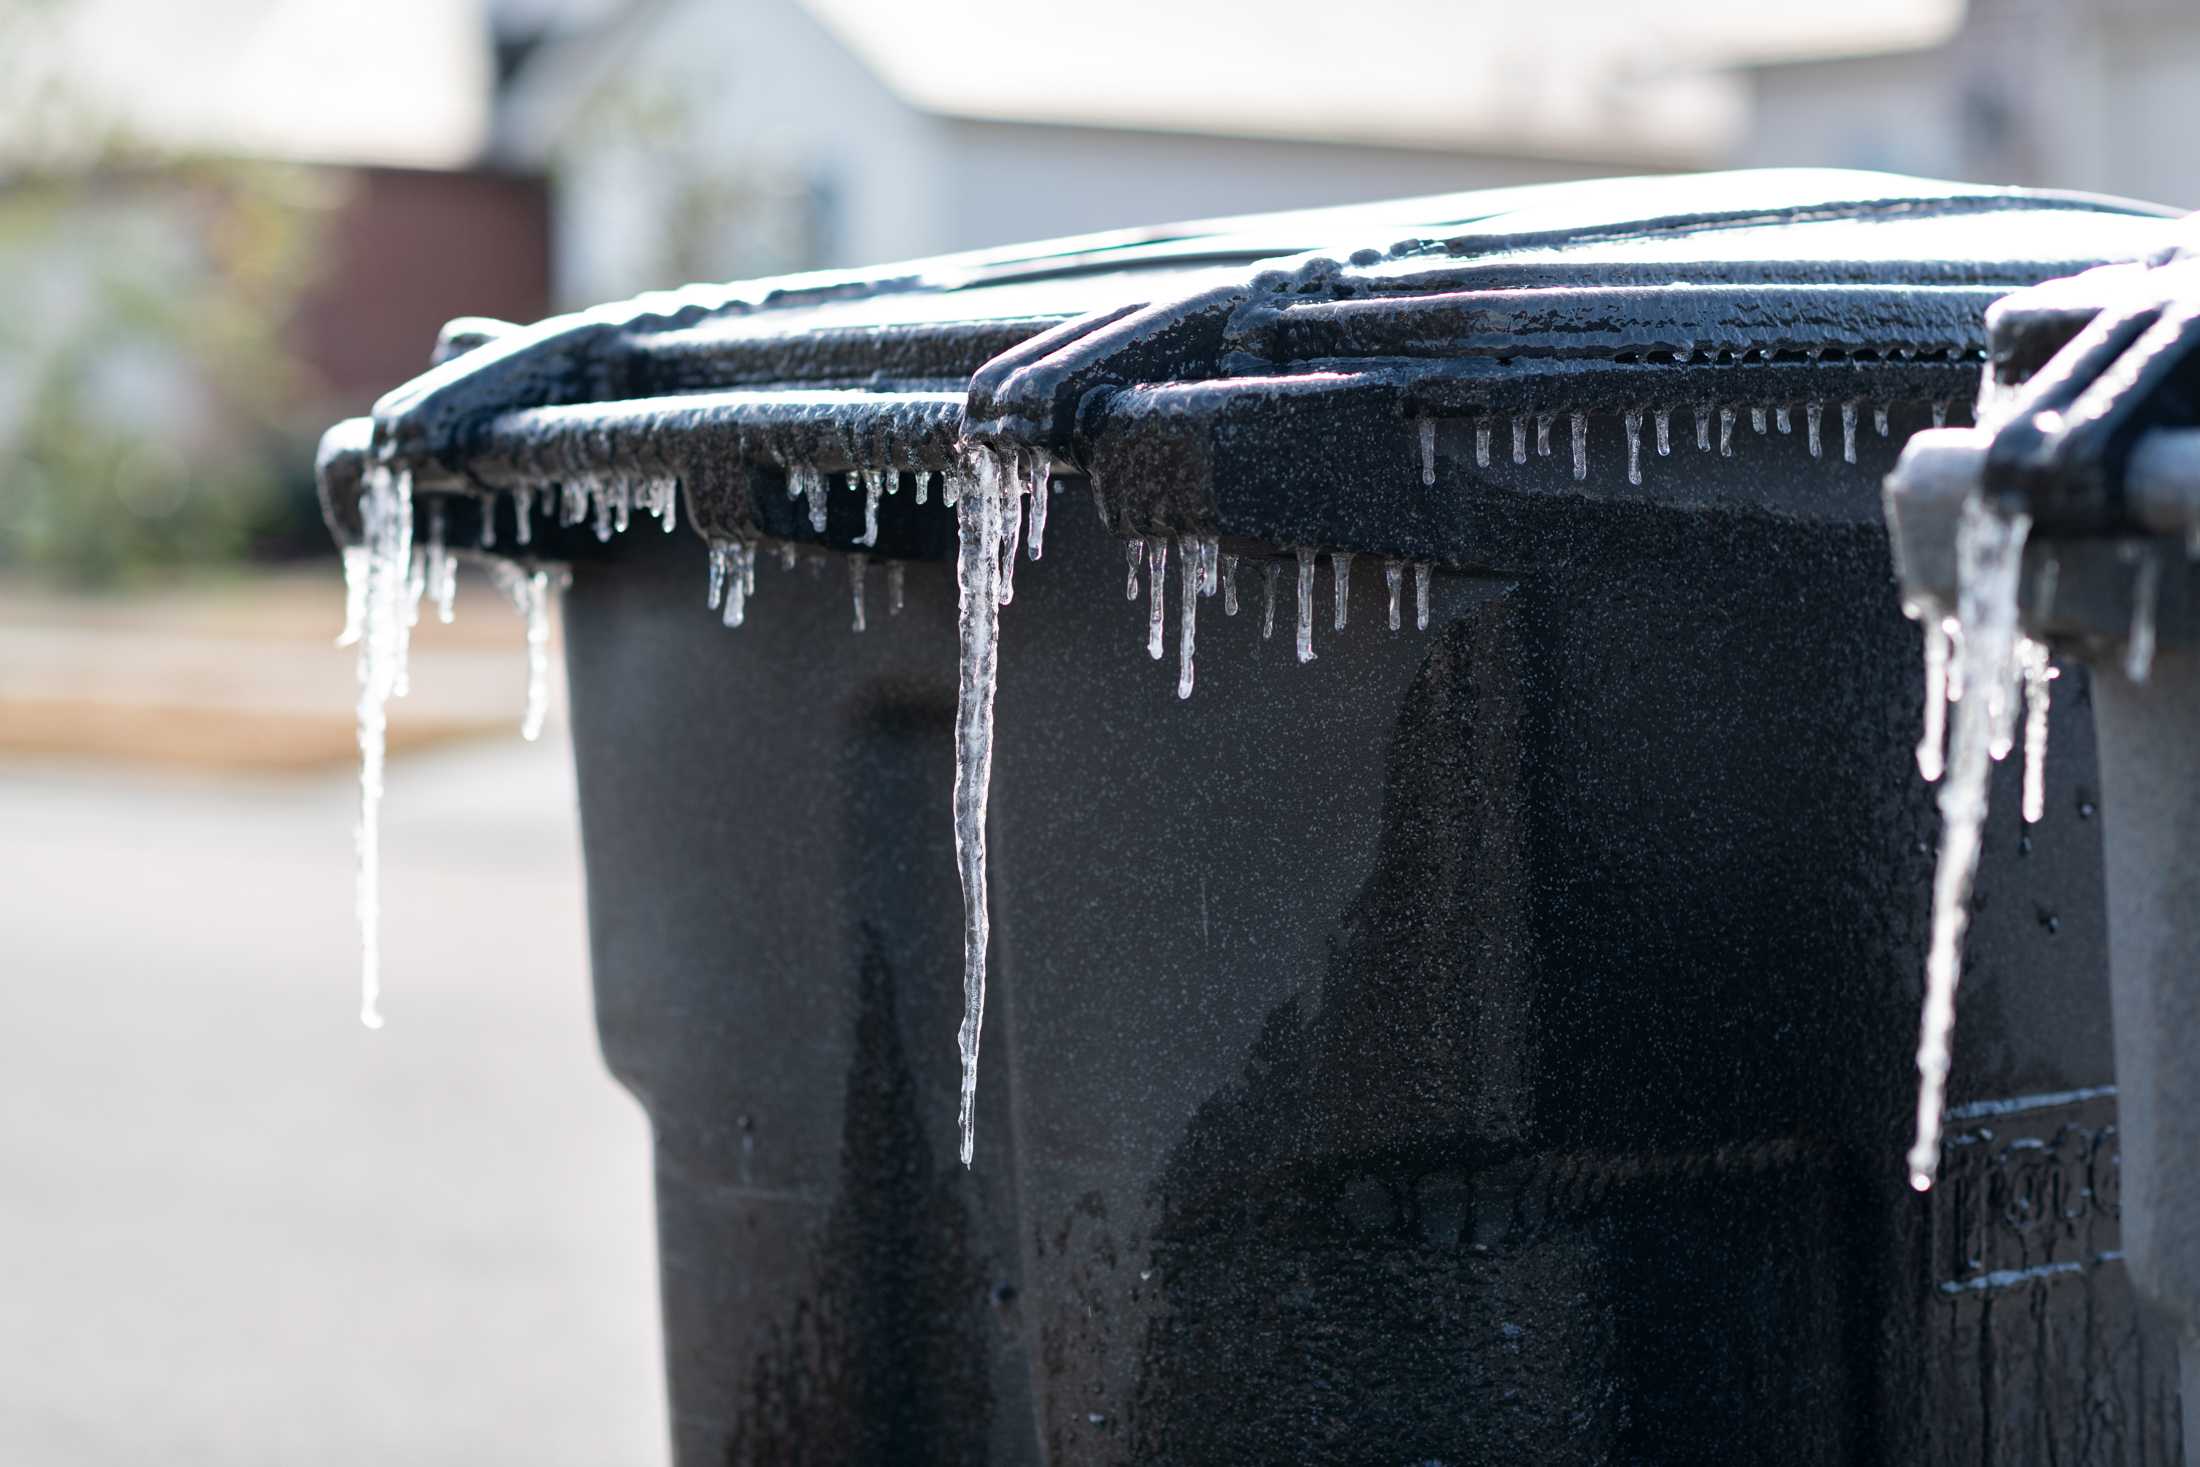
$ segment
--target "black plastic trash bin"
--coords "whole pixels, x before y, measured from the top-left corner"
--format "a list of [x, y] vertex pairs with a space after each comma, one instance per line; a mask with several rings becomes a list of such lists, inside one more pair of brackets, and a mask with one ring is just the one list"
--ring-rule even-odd
[[[2176, 1355], [2136, 1317], [2117, 1262], [2116, 1164], [2099, 845], [2083, 668], [2069, 668], [2051, 744], [2058, 804], [2032, 828], [1997, 798], [1980, 881], [1941, 1184], [1921, 1197], [1904, 1183], [1934, 812], [1916, 773], [1918, 638], [1899, 610], [1876, 490], [1910, 432], [1969, 406], [1984, 355], [1983, 306], [2012, 287], [2158, 247], [2163, 218], [2144, 206], [1854, 174], [1786, 173], [1554, 186], [1069, 243], [881, 273], [687, 294], [452, 343], [453, 359], [329, 441], [323, 486], [339, 535], [356, 540], [361, 475], [401, 467], [467, 543], [486, 503], [502, 553], [571, 563], [564, 609], [599, 1020], [608, 1061], [653, 1117], [673, 1434], [683, 1467], [726, 1462], [2176, 1462]], [[939, 478], [976, 451], [1051, 473], [1043, 559], [1022, 565], [1002, 621], [990, 816], [991, 973], [971, 1170], [955, 1160], [963, 922], [951, 812], [957, 685], [956, 519]], [[742, 602], [738, 631], [705, 609], [706, 553], [690, 534], [590, 533], [668, 480]], [[1213, 543], [1218, 595], [1197, 598], [1196, 687], [1179, 697], [1183, 557]], [[1311, 661], [1298, 655], [1301, 576], [1312, 575]], [[1166, 586], [1163, 661], [1149, 656], [1151, 598]], [[1166, 575], [1125, 574], [1169, 544]]]

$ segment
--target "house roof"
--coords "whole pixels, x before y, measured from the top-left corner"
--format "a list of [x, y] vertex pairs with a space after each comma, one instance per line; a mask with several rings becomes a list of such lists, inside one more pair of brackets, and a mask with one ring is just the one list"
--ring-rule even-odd
[[[1531, 7], [1494, 0], [1360, 0], [1346, 12], [1327, 0], [1265, 0], [1253, 11], [1240, 0], [1112, 0], [1102, 24], [1088, 8], [991, 0], [749, 0], [802, 5], [889, 90], [922, 112], [950, 118], [1325, 141], [1673, 166], [1720, 157], [1742, 123], [1743, 93], [1724, 69], [1733, 62], [1839, 53], [1864, 45], [1900, 49], [1937, 43], [1959, 22], [1965, 0], [1849, 0], [1837, 9], [1763, 6], [1759, 0], [1540, 0]], [[544, 149], [637, 36], [680, 5], [716, 0], [633, 0], [607, 25], [544, 51], [514, 94], [518, 116], [498, 136], [522, 154]]]

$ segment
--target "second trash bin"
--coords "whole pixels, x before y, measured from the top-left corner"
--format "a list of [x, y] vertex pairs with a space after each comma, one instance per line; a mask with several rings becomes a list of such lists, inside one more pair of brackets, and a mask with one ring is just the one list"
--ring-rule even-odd
[[[2175, 1354], [2137, 1320], [2119, 1268], [2099, 840], [2081, 668], [2061, 686], [2050, 787], [2072, 793], [2027, 832], [1999, 799], [1982, 870], [1941, 1184], [1919, 1197], [1904, 1182], [1934, 811], [1914, 772], [1919, 650], [1893, 588], [1876, 487], [1911, 431], [1968, 409], [1984, 356], [1983, 306], [2012, 287], [2158, 248], [2164, 219], [2148, 207], [1830, 172], [1572, 184], [1204, 226], [672, 297], [487, 337], [329, 440], [323, 491], [346, 542], [395, 473], [468, 545], [488, 507], [500, 554], [572, 565], [564, 615], [604, 1052], [653, 1117], [673, 1430], [679, 1462], [2176, 1461]], [[972, 1169], [956, 1162], [965, 918], [953, 826], [959, 664], [956, 509], [976, 466], [1032, 485], [1046, 509], [1000, 621], [989, 815], [991, 942]], [[637, 503], [674, 509], [705, 539], [627, 530]]]

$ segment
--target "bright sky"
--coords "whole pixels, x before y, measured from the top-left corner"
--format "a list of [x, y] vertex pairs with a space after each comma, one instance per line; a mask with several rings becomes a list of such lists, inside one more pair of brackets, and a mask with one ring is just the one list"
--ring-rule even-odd
[[[1709, 72], [1734, 60], [1900, 48], [1945, 36], [1960, 16], [1963, 0], [1180, 0], [1104, 0], [1106, 22], [1069, 0], [803, 0], [901, 93], [929, 109], [958, 115], [1612, 153], [1616, 139], [1644, 155], [1716, 147], [1738, 120], [1733, 86]], [[626, 0], [71, 0], [60, 8], [58, 51], [70, 91], [149, 137], [200, 147], [290, 157], [446, 164], [472, 157], [485, 137], [490, 60], [484, 12], [592, 16]], [[714, 5], [788, 3], [784, 0], [673, 0]]]

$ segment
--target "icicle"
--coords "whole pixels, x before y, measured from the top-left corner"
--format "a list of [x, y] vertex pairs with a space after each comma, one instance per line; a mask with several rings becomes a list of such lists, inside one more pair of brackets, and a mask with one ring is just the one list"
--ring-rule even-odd
[[1793, 430], [1793, 425], [1791, 409], [1787, 403], [1778, 405], [1776, 413], [1776, 427], [1778, 432], [1783, 435], [1790, 435]]
[[[377, 463], [367, 469], [360, 498], [361, 561], [347, 560], [347, 579], [357, 564], [362, 585], [356, 593], [361, 605], [358, 664], [357, 739], [360, 750], [360, 812], [356, 835], [355, 910], [361, 938], [361, 1022], [370, 1028], [380, 1028], [380, 809], [383, 794], [388, 702], [402, 686], [408, 649], [407, 573], [412, 554], [412, 487], [410, 473]], [[355, 594], [347, 584], [347, 602]]]
[[1276, 595], [1280, 573], [1280, 564], [1273, 560], [1264, 563], [1263, 572], [1264, 594], [1262, 636], [1263, 640], [1271, 639], [1274, 630]]
[[1552, 414], [1537, 414], [1535, 418], [1536, 436], [1536, 452], [1539, 457], [1547, 457], [1550, 453], [1550, 431], [1553, 419]]
[[1857, 452], [1858, 404], [1852, 400], [1843, 402], [1840, 409], [1843, 439], [1843, 462], [1854, 465], [1857, 461]]
[[1991, 695], [2014, 680], [2017, 637], [2017, 587], [2029, 517], [2000, 517], [1974, 499], [1965, 505], [1957, 534], [1958, 620], [1964, 630], [1960, 659], [1969, 665], [1964, 677], [1980, 694], [1955, 708], [1948, 763], [1938, 798], [1942, 819], [1942, 839], [1934, 880], [1933, 917], [1917, 1063], [1920, 1077], [1915, 1141], [1908, 1155], [1911, 1185], [1922, 1192], [1931, 1186], [1939, 1160], [1946, 1077], [1969, 894], [1977, 867], [1991, 765], [1990, 751], [2015, 713], [2012, 699]]
[[600, 542], [608, 542], [614, 534], [612, 498], [607, 488], [600, 485], [592, 485], [590, 489], [594, 511], [593, 530]]
[[535, 490], [530, 486], [524, 486], [513, 490], [515, 521], [515, 540], [517, 545], [524, 547], [531, 544], [532, 532], [532, 520], [535, 510]]
[[722, 604], [722, 625], [728, 628], [737, 628], [744, 624], [748, 588], [742, 572], [742, 551], [737, 548], [733, 552], [734, 558], [725, 588]]
[[662, 529], [669, 535], [675, 531], [678, 518], [679, 489], [677, 480], [666, 479], [659, 482], [660, 495], [658, 512]]
[[1113, 525], [1106, 495], [1098, 479], [1094, 477], [1089, 480], [1095, 509], [1103, 529], [1112, 529]]
[[1767, 409], [1761, 405], [1753, 405], [1750, 410], [1751, 427], [1754, 432], [1761, 436], [1767, 432]]
[[1197, 543], [1200, 569], [1200, 594], [1212, 598], [1216, 593], [1219, 585], [1218, 554], [1218, 538], [1213, 536], [1198, 537]]
[[1432, 566], [1427, 562], [1416, 562], [1414, 566], [1416, 618], [1416, 630], [1425, 631], [1429, 626], [1431, 614], [1431, 594]]
[[1017, 463], [1004, 455], [996, 456], [990, 482], [1002, 497], [1003, 564], [999, 581], [999, 592], [1002, 606], [1013, 601], [1015, 563], [1022, 533], [1025, 484], [1017, 471]]
[[1240, 557], [1235, 554], [1224, 554], [1222, 558], [1221, 575], [1224, 610], [1225, 616], [1234, 617], [1239, 611], [1238, 595], [1235, 580]]
[[1197, 605], [1203, 573], [1201, 566], [1202, 558], [1199, 537], [1186, 535], [1180, 540], [1179, 551], [1181, 559], [1180, 612], [1180, 663], [1177, 693], [1180, 700], [1190, 698], [1194, 685], [1194, 655]]
[[[736, 544], [735, 566], [738, 571], [740, 584], [744, 595], [753, 594], [755, 589], [755, 571], [757, 548], [753, 542]], [[787, 561], [791, 547], [783, 547], [783, 561]]]
[[1030, 497], [1028, 558], [1034, 561], [1041, 559], [1052, 490], [1052, 462], [1047, 456], [1041, 454], [1034, 457], [1030, 471]]
[[794, 470], [791, 479], [791, 491], [799, 491], [806, 503], [809, 520], [813, 533], [823, 535], [827, 521], [829, 484], [823, 471], [814, 465], [802, 465]]
[[1425, 487], [1433, 487], [1436, 481], [1436, 424], [1432, 418], [1423, 417], [1418, 420], [1418, 429], [1422, 468], [1422, 482]]
[[578, 526], [586, 519], [589, 500], [588, 488], [585, 483], [569, 481], [559, 486], [560, 498], [560, 524], [564, 527]]
[[[406, 594], [406, 622], [408, 627], [417, 627], [421, 602], [428, 583], [426, 550], [416, 543], [410, 560]], [[408, 680], [401, 679], [396, 696], [404, 697], [408, 690]]]
[[1477, 421], [1475, 435], [1476, 447], [1475, 452], [1477, 468], [1485, 468], [1489, 467], [1492, 435], [1492, 430], [1487, 421]]
[[714, 543], [709, 548], [706, 607], [715, 611], [721, 605], [726, 575], [731, 559], [730, 548], [722, 544]]
[[497, 496], [493, 491], [482, 496], [478, 547], [484, 550], [492, 549], [496, 546], [495, 513]]
[[1889, 409], [1885, 404], [1875, 405], [1873, 412], [1874, 429], [1881, 438], [1886, 438], [1891, 434]]
[[1524, 415], [1515, 415], [1511, 419], [1511, 444], [1512, 462], [1517, 465], [1525, 464], [1527, 460], [1527, 421]]
[[1308, 548], [1301, 548], [1296, 551], [1298, 570], [1297, 593], [1297, 658], [1302, 664], [1315, 659], [1312, 641], [1314, 583], [1316, 551]]
[[889, 616], [898, 616], [903, 611], [905, 590], [905, 566], [900, 560], [888, 562], [886, 573]]
[[548, 636], [549, 573], [540, 570], [528, 572], [512, 561], [500, 559], [490, 562], [491, 576], [525, 620], [528, 680], [521, 726], [522, 738], [530, 743], [538, 740], [546, 719], [549, 687]]
[[1709, 404], [1699, 404], [1695, 409], [1696, 445], [1699, 450], [1708, 452], [1711, 446], [1710, 437], [1711, 408]]
[[1384, 574], [1387, 592], [1389, 631], [1396, 632], [1401, 628], [1401, 601], [1404, 571], [1404, 562], [1394, 559], [1385, 561]]
[[341, 551], [346, 591], [345, 621], [335, 645], [340, 648], [358, 644], [365, 630], [368, 590], [372, 564], [370, 552], [363, 546], [347, 546]]
[[438, 501], [431, 505], [427, 559], [427, 589], [436, 606], [439, 621], [444, 624], [453, 623], [457, 568], [456, 557], [445, 544], [446, 508]]
[[1143, 540], [1136, 538], [1125, 541], [1128, 565], [1125, 595], [1127, 600], [1135, 602], [1139, 595], [1139, 575], [1145, 551]]
[[997, 581], [1001, 562], [1001, 496], [989, 485], [974, 481], [958, 499], [959, 682], [956, 721], [956, 767], [953, 798], [955, 842], [964, 904], [964, 1016], [957, 1036], [962, 1068], [958, 1122], [960, 1159], [968, 1167], [974, 1148], [974, 1103], [984, 1003], [989, 928], [986, 823], [990, 779], [1000, 611]]
[[2045, 645], [2027, 637], [2019, 640], [2017, 659], [2023, 682], [2025, 717], [2023, 786], [2021, 812], [2025, 824], [2038, 823], [2044, 815], [2044, 766], [2048, 737], [2052, 679], [2056, 676]]
[[933, 474], [926, 470], [920, 469], [914, 472], [914, 503], [920, 507], [927, 504]]
[[1152, 659], [1161, 660], [1164, 648], [1164, 593], [1168, 546], [1165, 537], [1155, 536], [1147, 540], [1148, 567], [1147, 590], [1149, 605], [1148, 651]]
[[1952, 642], [1945, 619], [1928, 608], [1920, 617], [1923, 623], [1925, 685], [1922, 735], [1916, 749], [1916, 759], [1921, 777], [1929, 783], [1939, 781], [1945, 769], [1946, 713], [1948, 705], [1948, 677]]
[[1653, 418], [1656, 449], [1656, 453], [1661, 457], [1669, 456], [1671, 449], [1671, 439], [1670, 435], [1671, 417], [1670, 409], [1659, 409]]
[[1931, 416], [1933, 425], [1936, 429], [1946, 426], [1950, 403], [1946, 400], [1934, 400], [1931, 405]]
[[1736, 415], [1733, 407], [1721, 407], [1719, 411], [1719, 452], [1722, 457], [1732, 457], [1732, 434]]
[[860, 633], [866, 630], [865, 599], [865, 577], [867, 557], [851, 554], [846, 557], [849, 569], [852, 613], [852, 631]]
[[1821, 421], [1823, 404], [1815, 400], [1805, 403], [1805, 420], [1808, 452], [1812, 458], [1819, 458], [1822, 453]]
[[1334, 630], [1341, 631], [1346, 630], [1348, 613], [1350, 577], [1354, 552], [1331, 551], [1333, 587]]
[[2138, 551], [2138, 567], [2134, 582], [2132, 615], [2124, 662], [2124, 674], [2133, 684], [2144, 684], [2149, 677], [2156, 644], [2156, 617], [2161, 566], [2160, 556], [2149, 547]]
[[1628, 480], [1631, 485], [1640, 485], [1642, 481], [1640, 461], [1641, 453], [1641, 434], [1643, 415], [1640, 410], [1630, 410], [1623, 415], [1627, 446]]
[[613, 505], [615, 532], [622, 534], [629, 528], [632, 496], [632, 482], [621, 478], [613, 484], [608, 493]]
[[1578, 412], [1571, 415], [1571, 439], [1573, 466], [1573, 476], [1576, 481], [1585, 480], [1588, 470], [1587, 443], [1587, 415]]
[[862, 534], [853, 543], [866, 547], [876, 547], [878, 532], [878, 512], [884, 490], [883, 476], [877, 473], [864, 474], [864, 517]]

